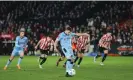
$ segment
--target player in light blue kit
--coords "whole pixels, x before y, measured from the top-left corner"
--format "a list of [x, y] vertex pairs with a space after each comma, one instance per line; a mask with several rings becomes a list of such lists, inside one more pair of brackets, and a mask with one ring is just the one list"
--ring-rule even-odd
[[24, 36], [25, 34], [25, 30], [26, 29], [22, 28], [20, 30], [20, 36], [18, 36], [16, 37], [15, 46], [13, 50], [9, 60], [8, 59], [6, 66], [5, 64], [4, 70], [6, 70], [10, 63], [11, 63], [15, 56], [19, 55], [20, 57], [18, 60], [17, 68], [20, 69], [21, 69], [20, 64], [24, 56], [24, 52], [27, 47], [28, 39], [28, 38]]
[[84, 36], [89, 36], [89, 34], [85, 33], [73, 33], [71, 32], [71, 28], [68, 24], [65, 28], [65, 31], [61, 33], [60, 33], [55, 42], [55, 51], [58, 51], [57, 46], [58, 46], [58, 42], [59, 40], [62, 48], [63, 54], [64, 52], [66, 59], [67, 57], [66, 66], [66, 77], [72, 77], [72, 76], [68, 74], [68, 71], [74, 68], [73, 67], [74, 56], [72, 48], [72, 44], [71, 40], [73, 36], [81, 36], [86, 35]]

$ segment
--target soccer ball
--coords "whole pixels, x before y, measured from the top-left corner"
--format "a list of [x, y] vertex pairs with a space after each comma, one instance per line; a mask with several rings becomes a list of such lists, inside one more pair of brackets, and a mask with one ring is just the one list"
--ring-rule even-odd
[[70, 69], [72, 70], [69, 70], [68, 74], [72, 76], [74, 76], [76, 73], [75, 69]]

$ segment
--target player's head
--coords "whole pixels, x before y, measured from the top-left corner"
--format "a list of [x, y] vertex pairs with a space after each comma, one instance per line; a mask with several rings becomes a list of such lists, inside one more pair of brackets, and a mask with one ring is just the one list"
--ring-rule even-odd
[[85, 33], [90, 34], [91, 31], [90, 30], [86, 30]]
[[112, 35], [112, 28], [111, 27], [107, 27], [106, 32], [107, 30], [107, 34]]
[[112, 31], [111, 30], [107, 30], [107, 34], [112, 35]]
[[25, 30], [26, 29], [22, 28], [20, 30], [20, 37], [23, 37], [25, 34]]
[[48, 31], [46, 35], [48, 38], [52, 38], [52, 34], [49, 32]]
[[72, 29], [71, 28], [69, 25], [66, 25], [65, 28], [65, 32], [66, 34], [70, 34]]

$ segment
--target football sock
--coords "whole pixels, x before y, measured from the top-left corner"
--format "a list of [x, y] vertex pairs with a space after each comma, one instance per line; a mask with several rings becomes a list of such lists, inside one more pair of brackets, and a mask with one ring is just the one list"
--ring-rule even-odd
[[98, 58], [102, 55], [96, 55], [96, 58]]
[[69, 58], [66, 62], [66, 72], [68, 72], [71, 68], [71, 60]]
[[78, 57], [76, 57], [76, 60], [75, 58], [74, 62], [75, 64], [78, 59]]
[[70, 69], [73, 69], [73, 61], [71, 59], [70, 64]]
[[65, 61], [64, 65], [66, 65], [66, 62], [68, 61]]
[[102, 62], [104, 62], [107, 56], [107, 54], [104, 54], [103, 59], [102, 57]]
[[41, 66], [43, 63], [46, 63], [44, 62], [48, 59], [44, 57], [40, 63]]
[[18, 60], [18, 64], [16, 65], [20, 65], [21, 61], [22, 61], [23, 57], [20, 57]]
[[12, 60], [9, 59], [7, 62], [6, 67], [8, 67], [12, 61]]
[[80, 63], [81, 63], [83, 58], [80, 58], [78, 62], [78, 65], [80, 65]]
[[40, 63], [43, 59], [43, 57], [40, 57], [39, 60]]
[[63, 61], [62, 60], [60, 57], [57, 62]]

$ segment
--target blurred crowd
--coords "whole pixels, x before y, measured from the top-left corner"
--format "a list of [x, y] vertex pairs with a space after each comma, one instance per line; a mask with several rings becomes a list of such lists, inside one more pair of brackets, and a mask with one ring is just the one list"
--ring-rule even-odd
[[[122, 2], [113, 1], [105, 2], [91, 1], [93, 2], [86, 2], [80, 1], [74, 2], [66, 1], [68, 2], [62, 1], [56, 1], [42, 2], [38, 1], [30, 2], [24, 1], [26, 2], [17, 2], [13, 1], [11, 2], [1, 2], [0, 5], [0, 35], [6, 34], [10, 34], [12, 36], [11, 40], [14, 40], [15, 36], [18, 35], [19, 29], [23, 26], [26, 30], [26, 35], [29, 39], [29, 43], [32, 43], [32, 45], [35, 45], [41, 37], [43, 32], [45, 35], [48, 31], [49, 32], [53, 34], [53, 38], [55, 41], [55, 39], [60, 32], [64, 30], [64, 25], [69, 24], [72, 28], [73, 32], [85, 32], [86, 30], [90, 30], [91, 38], [92, 43], [96, 40], [100, 38], [101, 35], [103, 35], [107, 28], [111, 28], [113, 31], [113, 37], [122, 44], [130, 44], [132, 43], [133, 31], [133, 24], [132, 26], [133, 20], [132, 22], [133, 14], [133, 2], [126, 1]], [[3, 39], [1, 41], [5, 41], [8, 39]], [[2, 47], [6, 46], [6, 44], [5, 43]]]

